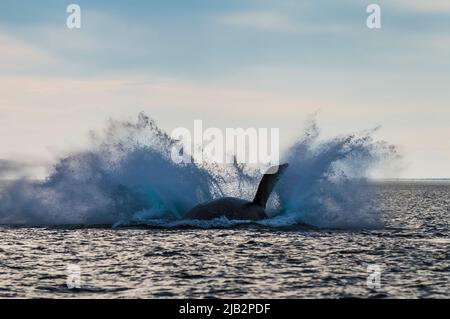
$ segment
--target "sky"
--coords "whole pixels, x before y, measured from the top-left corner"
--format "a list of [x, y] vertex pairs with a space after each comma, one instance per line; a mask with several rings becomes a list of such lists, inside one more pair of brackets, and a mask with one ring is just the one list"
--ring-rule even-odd
[[[62, 155], [86, 143], [89, 130], [102, 128], [108, 118], [134, 119], [143, 110], [168, 132], [177, 127], [193, 128], [194, 119], [202, 119], [205, 127], [280, 127], [281, 147], [285, 147], [302, 133], [307, 119], [315, 113], [324, 137], [362, 131], [380, 126], [375, 137], [396, 145], [403, 157], [399, 165], [378, 173], [380, 178], [450, 178], [450, 2], [446, 0], [390, 0], [376, 1], [346, 0], [337, 1], [263, 0], [174, 0], [168, 1], [56, 0], [0, 0], [0, 164], [7, 166], [18, 159], [30, 167], [47, 165]], [[366, 27], [367, 5], [377, 3], [381, 9], [381, 29], [370, 29]], [[68, 29], [66, 8], [71, 2], [81, 6], [81, 29]]]

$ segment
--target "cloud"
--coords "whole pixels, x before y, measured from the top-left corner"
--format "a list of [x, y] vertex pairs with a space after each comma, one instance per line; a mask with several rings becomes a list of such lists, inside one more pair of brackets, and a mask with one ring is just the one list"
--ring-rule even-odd
[[232, 28], [241, 29], [264, 31], [282, 32], [289, 33], [296, 35], [321, 34], [340, 35], [344, 34], [349, 35], [356, 33], [350, 24], [337, 24], [330, 21], [315, 22], [308, 19], [301, 15], [297, 15], [266, 11], [248, 11], [246, 12], [237, 12], [220, 16], [216, 21], [221, 25], [227, 26]]
[[46, 24], [35, 26], [26, 30], [26, 34], [33, 39], [39, 39], [40, 45], [68, 55], [73, 52], [80, 54], [91, 54], [100, 53], [119, 54], [131, 53], [139, 50], [143, 46], [142, 39], [151, 41], [156, 34], [155, 30], [148, 25], [140, 25], [121, 16], [120, 15], [92, 10], [90, 11], [86, 10], [83, 14], [83, 26], [79, 29], [68, 29], [66, 26]]
[[7, 159], [0, 159], [0, 179], [5, 179], [12, 178], [20, 176], [28, 176], [32, 170], [38, 166], [36, 163], [32, 164], [27, 162], [11, 160]]
[[24, 166], [21, 164], [20, 164], [17, 162], [9, 160], [0, 159], [0, 176], [5, 172], [16, 172], [22, 170]]
[[68, 29], [64, 22], [57, 24], [51, 21], [34, 24], [24, 24], [16, 25], [0, 24], [0, 68], [2, 74], [23, 75], [69, 75], [73, 77], [82, 74], [92, 74], [98, 71], [109, 72], [116, 69], [130, 67], [130, 65], [147, 65], [153, 52], [153, 46], [156, 41], [157, 33], [151, 26], [131, 21], [118, 14], [102, 13], [94, 10], [90, 11], [83, 12], [83, 23], [81, 29]]
[[[145, 111], [157, 120], [161, 127], [169, 130], [173, 127], [191, 125], [194, 119], [202, 119], [211, 126], [226, 125], [230, 127], [275, 127], [282, 125], [283, 142], [289, 142], [289, 138], [297, 137], [299, 126], [306, 116], [320, 108], [326, 135], [341, 134], [343, 129], [352, 131], [383, 124], [382, 138], [407, 147], [420, 146], [426, 148], [437, 158], [448, 158], [448, 149], [437, 149], [447, 144], [449, 111], [445, 103], [422, 101], [416, 96], [396, 100], [394, 95], [383, 99], [386, 90], [382, 88], [401, 82], [401, 78], [395, 77], [386, 81], [384, 72], [361, 79], [359, 74], [290, 70], [265, 70], [249, 72], [215, 82], [203, 83], [129, 74], [120, 74], [113, 76], [79, 79], [31, 77], [0, 77], [0, 157], [11, 158], [11, 153], [22, 154], [13, 158], [26, 158], [30, 155], [46, 156], [46, 161], [52, 161], [47, 155], [49, 150], [56, 155], [81, 147], [86, 143], [86, 132], [92, 129], [100, 129], [107, 117], [124, 118], [134, 116], [140, 111]], [[20, 173], [20, 167], [11, 162], [2, 162], [0, 166], [0, 176], [14, 172]], [[426, 176], [426, 168], [416, 168], [410, 176]], [[419, 92], [418, 87], [410, 87], [407, 92]], [[375, 95], [379, 91], [384, 93], [382, 97]], [[449, 176], [444, 167], [442, 173]], [[427, 124], [433, 122], [432, 128]]]
[[226, 25], [237, 27], [243, 27], [254, 28], [264, 30], [272, 30], [291, 31], [295, 31], [297, 28], [296, 24], [292, 21], [287, 16], [276, 13], [270, 12], [244, 12], [242, 13], [235, 13], [223, 16], [219, 18], [219, 23]]
[[391, 4], [392, 3], [398, 7], [408, 8], [417, 11], [436, 12], [440, 12], [445, 11], [450, 12], [450, 1], [446, 0], [392, 0]]
[[[449, 110], [447, 106], [450, 94], [446, 87], [450, 68], [445, 57], [449, 53], [448, 20], [446, 14], [450, 13], [450, 1], [393, 0], [380, 3], [383, 13], [389, 14], [381, 32], [371, 32], [365, 26], [365, 7], [353, 4], [342, 7], [324, 1], [310, 2], [308, 7], [297, 8], [286, 5], [245, 7], [233, 6], [233, 12], [216, 11], [193, 15], [185, 13], [176, 16], [172, 7], [165, 17], [158, 10], [152, 16], [137, 18], [124, 12], [106, 12], [84, 11], [82, 30], [67, 30], [63, 19], [6, 25], [4, 20], [0, 29], [0, 158], [10, 158], [10, 153], [48, 154], [48, 147], [64, 148], [78, 142], [88, 130], [99, 127], [107, 117], [133, 116], [143, 109], [168, 127], [191, 124], [193, 116], [228, 125], [269, 125], [283, 123], [283, 129], [294, 131], [304, 115], [321, 108], [326, 129], [337, 131], [343, 128], [357, 129], [383, 124], [387, 140], [413, 147], [420, 145], [430, 150], [436, 160], [426, 160], [430, 167], [439, 159], [448, 159], [450, 152], [439, 150], [440, 145], [447, 145]], [[3, 162], [4, 171], [19, 171], [19, 167]], [[437, 165], [447, 175], [447, 166]]]
[[0, 68], [3, 73], [22, 71], [21, 72], [27, 71], [30, 72], [34, 70], [56, 67], [59, 60], [47, 52], [18, 39], [8, 34], [2, 33], [0, 31]]

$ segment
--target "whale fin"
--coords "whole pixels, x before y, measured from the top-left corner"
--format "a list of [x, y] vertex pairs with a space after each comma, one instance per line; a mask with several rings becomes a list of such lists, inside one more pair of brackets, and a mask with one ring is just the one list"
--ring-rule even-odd
[[271, 167], [263, 176], [258, 187], [255, 197], [253, 201], [253, 204], [261, 206], [265, 208], [270, 195], [279, 179], [285, 170], [288, 166], [288, 163], [280, 165]]

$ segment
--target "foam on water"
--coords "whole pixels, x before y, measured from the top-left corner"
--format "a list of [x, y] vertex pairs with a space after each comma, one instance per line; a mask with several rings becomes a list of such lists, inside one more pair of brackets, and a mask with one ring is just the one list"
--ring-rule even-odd
[[[144, 114], [140, 114], [136, 122], [111, 120], [105, 131], [99, 134], [92, 134], [92, 144], [89, 149], [68, 155], [55, 164], [52, 171], [44, 181], [34, 181], [23, 179], [8, 183], [0, 192], [0, 224], [45, 225], [83, 225], [106, 224], [118, 226], [140, 224], [162, 227], [228, 227], [249, 223], [245, 221], [230, 221], [223, 218], [212, 221], [187, 221], [182, 216], [192, 207], [201, 202], [226, 195], [252, 199], [261, 175], [259, 171], [235, 164], [226, 166], [206, 164], [175, 164], [170, 157], [172, 147], [175, 142]], [[264, 226], [276, 227], [300, 224], [306, 224], [326, 228], [370, 228], [382, 226], [382, 217], [372, 195], [371, 188], [366, 179], [369, 171], [381, 161], [395, 154], [395, 149], [386, 143], [372, 141], [371, 132], [320, 141], [317, 126], [313, 120], [303, 136], [285, 153], [284, 158], [290, 165], [278, 184], [269, 204], [271, 209], [281, 212], [276, 216], [258, 223]]]

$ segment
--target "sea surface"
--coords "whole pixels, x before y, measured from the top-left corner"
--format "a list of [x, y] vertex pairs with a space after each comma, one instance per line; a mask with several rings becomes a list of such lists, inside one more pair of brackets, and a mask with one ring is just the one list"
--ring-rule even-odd
[[0, 297], [7, 298], [316, 298], [450, 298], [450, 183], [446, 181], [391, 181], [376, 184], [376, 195], [384, 215], [385, 226], [375, 230], [354, 229], [350, 230], [321, 229], [305, 226], [276, 227], [253, 224], [206, 228], [186, 227], [142, 227], [112, 228], [108, 226], [85, 227], [45, 226], [36, 227], [0, 226]]

